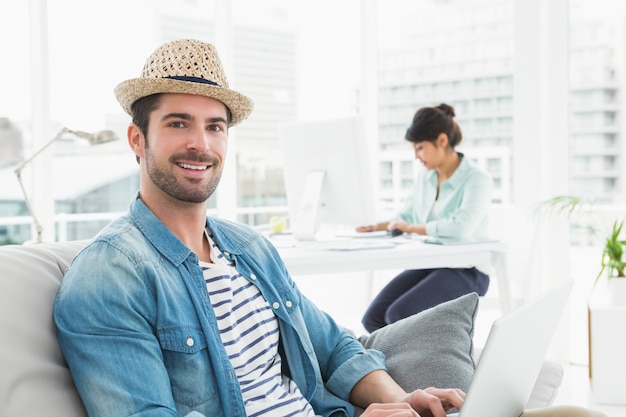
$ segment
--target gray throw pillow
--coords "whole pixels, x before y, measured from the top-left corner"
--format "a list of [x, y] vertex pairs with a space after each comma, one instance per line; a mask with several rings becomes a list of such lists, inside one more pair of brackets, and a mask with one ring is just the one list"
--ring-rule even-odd
[[479, 298], [476, 293], [471, 293], [421, 312], [375, 331], [368, 335], [361, 336], [359, 340], [366, 348], [380, 350], [386, 357], [386, 362], [390, 374], [401, 387], [408, 392], [429, 387], [446, 388], [458, 388], [467, 392], [476, 367], [473, 357], [473, 343], [474, 321], [478, 308]]

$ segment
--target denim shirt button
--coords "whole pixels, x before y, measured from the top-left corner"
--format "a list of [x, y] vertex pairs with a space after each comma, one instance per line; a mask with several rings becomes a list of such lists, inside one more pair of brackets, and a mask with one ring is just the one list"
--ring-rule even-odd
[[285, 305], [287, 306], [285, 307], [291, 308], [292, 306], [292, 302], [290, 301], [286, 301]]
[[252, 280], [256, 280], [257, 278], [258, 277], [254, 274], [251, 274], [250, 277]]
[[279, 309], [280, 305], [278, 302], [274, 302], [272, 305], [273, 308], [275, 309]]
[[186, 341], [187, 346], [192, 347], [195, 343], [194, 339], [192, 337], [188, 337]]

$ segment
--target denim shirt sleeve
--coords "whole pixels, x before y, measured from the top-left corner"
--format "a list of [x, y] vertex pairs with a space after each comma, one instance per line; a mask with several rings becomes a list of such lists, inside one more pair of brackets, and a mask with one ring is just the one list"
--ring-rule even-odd
[[[327, 314], [323, 312], [302, 295], [300, 306], [303, 320], [301, 324], [298, 320], [294, 320], [294, 324], [301, 334], [300, 341], [306, 350], [309, 342], [314, 353], [309, 358], [320, 372], [324, 387], [335, 395], [348, 402], [350, 393], [358, 381], [372, 371], [381, 369], [386, 370], [385, 360], [383, 354], [374, 350], [366, 350], [349, 332], [337, 325], [335, 321]], [[307, 383], [303, 380], [299, 380], [299, 374], [295, 374], [294, 378], [299, 385]], [[305, 327], [299, 330], [300, 324]], [[289, 353], [287, 359], [289, 363]]]
[[[54, 313], [60, 347], [68, 363], [75, 384], [90, 415], [130, 415], [143, 408], [147, 415], [172, 416], [177, 415], [167, 370], [164, 365], [162, 354], [154, 327], [156, 320], [156, 304], [152, 302], [155, 291], [146, 284], [144, 275], [160, 266], [125, 256], [120, 251], [103, 242], [95, 242], [79, 254], [66, 273], [56, 300]], [[139, 273], [139, 263], [146, 272]]]

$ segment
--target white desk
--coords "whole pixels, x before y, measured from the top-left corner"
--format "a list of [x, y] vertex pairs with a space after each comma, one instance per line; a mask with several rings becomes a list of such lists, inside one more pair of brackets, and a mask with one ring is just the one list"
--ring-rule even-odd
[[451, 267], [464, 267], [480, 264], [492, 264], [498, 284], [500, 306], [502, 313], [510, 311], [512, 307], [512, 296], [506, 268], [506, 245], [502, 242], [476, 243], [461, 245], [445, 245], [429, 244], [418, 241], [397, 244], [392, 248], [349, 250], [345, 251], [324, 249], [322, 242], [299, 242], [293, 246], [281, 238], [275, 240], [277, 248], [286, 264], [291, 275], [319, 274], [341, 272], [348, 272], [369, 271], [391, 269], [417, 269]]

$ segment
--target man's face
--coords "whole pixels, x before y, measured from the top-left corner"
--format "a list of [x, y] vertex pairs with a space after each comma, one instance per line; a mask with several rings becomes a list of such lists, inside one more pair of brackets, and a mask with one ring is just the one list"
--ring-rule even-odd
[[143, 161], [143, 175], [147, 174], [148, 178], [144, 178], [144, 192], [154, 191], [161, 192], [174, 199], [185, 202], [198, 203], [205, 202], [215, 190], [220, 180], [227, 149], [227, 110], [222, 102], [207, 97], [183, 94], [164, 94], [157, 109], [151, 113], [148, 128], [148, 136], [145, 140], [143, 147], [139, 146], [135, 150]]

